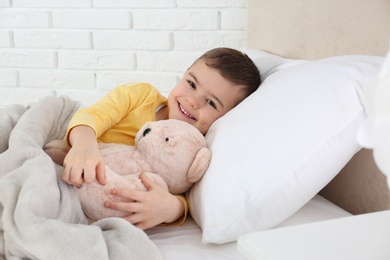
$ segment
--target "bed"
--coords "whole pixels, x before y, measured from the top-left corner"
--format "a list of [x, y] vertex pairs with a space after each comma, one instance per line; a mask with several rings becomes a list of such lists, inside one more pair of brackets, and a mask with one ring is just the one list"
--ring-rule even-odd
[[[187, 194], [191, 215], [182, 227], [153, 227], [144, 233], [117, 219], [107, 219], [90, 226], [86, 225], [69, 188], [47, 172], [56, 171], [59, 175], [60, 169], [40, 156], [40, 148], [47, 140], [63, 136], [68, 114], [78, 108], [78, 103], [63, 97], [48, 97], [27, 111], [22, 106], [13, 107], [12, 115], [0, 119], [1, 126], [0, 143], [2, 166], [0, 188], [2, 219], [0, 227], [1, 240], [0, 257], [11, 256], [28, 258], [53, 259], [71, 258], [122, 259], [130, 252], [133, 259], [206, 259], [245, 259], [237, 248], [237, 238], [248, 233], [390, 209], [390, 196], [385, 177], [376, 166], [371, 150], [363, 149], [355, 137], [365, 119], [364, 87], [373, 83], [379, 72], [383, 58], [389, 48], [390, 30], [390, 2], [386, 0], [370, 1], [361, 0], [349, 1], [324, 0], [310, 1], [249, 0], [248, 50], [244, 50], [259, 66], [264, 82], [259, 92], [249, 98], [211, 128], [206, 138], [213, 152], [213, 159], [208, 172]], [[31, 129], [32, 122], [41, 120], [34, 110], [51, 112], [47, 116], [60, 130]], [[12, 139], [12, 148], [5, 152], [6, 134], [25, 113], [29, 114]], [[25, 162], [15, 159], [14, 151], [23, 149]], [[34, 165], [40, 165], [40, 170], [30, 172]], [[26, 198], [18, 203], [10, 198]], [[50, 194], [44, 187], [53, 187]], [[19, 178], [10, 177], [10, 172]], [[37, 199], [37, 189], [41, 191]], [[46, 205], [51, 205], [49, 212]]]
[[[274, 58], [279, 59], [257, 51], [261, 51], [288, 59], [287, 66], [301, 65], [302, 60], [316, 60], [335, 56], [358, 55], [357, 60], [366, 55], [383, 57], [389, 49], [390, 33], [390, 1], [291, 1], [249, 0], [248, 54], [258, 58], [265, 74], [274, 69]], [[269, 223], [270, 229], [354, 215], [386, 210], [390, 210], [390, 194], [385, 175], [381, 173], [373, 159], [372, 150], [363, 148], [357, 143], [340, 164], [331, 171], [336, 172], [327, 176], [316, 188], [318, 193], [306, 203], [301, 202], [303, 206], [291, 211], [280, 224]], [[244, 259], [238, 252], [236, 241], [218, 244], [224, 239], [216, 235], [204, 234], [211, 231], [209, 225], [216, 224], [203, 219], [211, 218], [206, 211], [213, 211], [210, 207], [197, 205], [190, 196], [189, 200], [194, 216], [183, 227], [157, 228], [146, 231], [167, 259], [185, 258], [204, 259]], [[216, 134], [221, 135], [220, 129], [212, 129], [213, 139], [211, 145], [215, 151], [222, 152], [215, 143], [219, 141], [225, 144], [235, 144], [229, 141], [229, 137], [218, 139]], [[205, 184], [197, 185], [194, 190], [200, 193], [210, 191], [211, 185], [217, 178], [210, 181], [210, 185]], [[235, 220], [240, 224], [239, 228], [246, 229], [246, 225], [251, 222], [251, 215], [242, 216], [249, 223], [239, 222], [239, 216]], [[221, 217], [221, 222], [226, 221], [221, 215], [232, 213], [221, 207], [217, 207], [223, 214], [214, 213]], [[371, 75], [375, 79], [380, 58], [375, 65]], [[234, 160], [230, 157], [238, 154], [223, 154], [225, 161]], [[252, 104], [251, 111], [259, 113], [261, 107]], [[233, 233], [232, 228], [225, 232], [221, 231], [223, 238]], [[370, 84], [370, 78], [361, 79], [361, 84]], [[347, 135], [357, 137], [353, 133], [359, 130], [357, 126]], [[234, 128], [235, 134], [246, 131], [240, 128]], [[351, 144], [343, 143], [338, 149], [343, 149]], [[217, 127], [226, 127], [223, 122], [218, 122]], [[241, 192], [233, 189], [231, 193], [236, 195]], [[223, 193], [227, 200], [234, 199]], [[203, 232], [198, 228], [196, 223], [203, 227]], [[223, 163], [223, 158], [217, 158], [218, 162]], [[248, 122], [245, 117], [239, 122]], [[190, 193], [194, 198], [207, 198], [196, 196]], [[363, 68], [369, 75], [369, 68]], [[299, 190], [294, 190], [291, 195], [299, 192]], [[257, 218], [265, 217], [258, 213]], [[208, 195], [216, 195], [219, 199], [217, 192]], [[274, 105], [280, 105], [275, 99]], [[229, 180], [225, 180], [227, 184], [232, 184]], [[259, 161], [262, 155], [257, 155]], [[212, 164], [211, 172], [215, 170]], [[246, 210], [237, 205], [242, 211]], [[194, 230], [190, 233], [185, 230]]]

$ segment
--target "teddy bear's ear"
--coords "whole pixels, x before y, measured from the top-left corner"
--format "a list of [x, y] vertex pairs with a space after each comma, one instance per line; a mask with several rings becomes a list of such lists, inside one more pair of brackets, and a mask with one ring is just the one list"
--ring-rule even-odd
[[206, 147], [202, 147], [198, 152], [193, 162], [188, 171], [187, 176], [187, 180], [192, 183], [194, 183], [200, 180], [205, 173], [210, 163], [211, 159], [211, 151]]

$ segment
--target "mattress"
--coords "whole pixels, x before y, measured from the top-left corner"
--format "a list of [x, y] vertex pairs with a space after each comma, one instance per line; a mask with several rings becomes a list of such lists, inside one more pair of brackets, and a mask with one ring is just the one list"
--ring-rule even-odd
[[[202, 231], [192, 218], [188, 218], [184, 225], [176, 227], [155, 227], [145, 231], [151, 239], [158, 247], [164, 259], [184, 259], [188, 260], [193, 259], [245, 259], [238, 251], [236, 242], [221, 244], [202, 244]], [[288, 226], [296, 225], [320, 221], [349, 216], [352, 215], [319, 195], [317, 195], [293, 215], [285, 221], [274, 228], [280, 228]]]

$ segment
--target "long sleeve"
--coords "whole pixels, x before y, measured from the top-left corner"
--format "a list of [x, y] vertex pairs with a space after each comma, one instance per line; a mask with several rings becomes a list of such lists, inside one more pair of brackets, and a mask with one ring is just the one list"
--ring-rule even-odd
[[120, 143], [134, 145], [134, 139], [137, 132], [146, 122], [155, 121], [155, 115], [157, 107], [166, 102], [166, 98], [161, 95], [157, 89], [146, 83], [136, 83], [118, 86], [107, 94], [99, 101], [90, 107], [82, 109], [76, 112], [69, 123], [66, 138], [68, 140], [70, 130], [74, 127], [80, 125], [86, 125], [90, 127], [94, 130], [99, 141], [106, 143]]

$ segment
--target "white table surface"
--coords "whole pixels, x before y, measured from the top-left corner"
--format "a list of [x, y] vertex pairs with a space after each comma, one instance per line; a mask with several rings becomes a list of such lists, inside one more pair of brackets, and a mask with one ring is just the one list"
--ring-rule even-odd
[[238, 239], [238, 249], [241, 254], [248, 259], [316, 259], [314, 260], [323, 259], [369, 259], [371, 260], [390, 259], [390, 210], [359, 215], [294, 226], [275, 229], [243, 235]]

